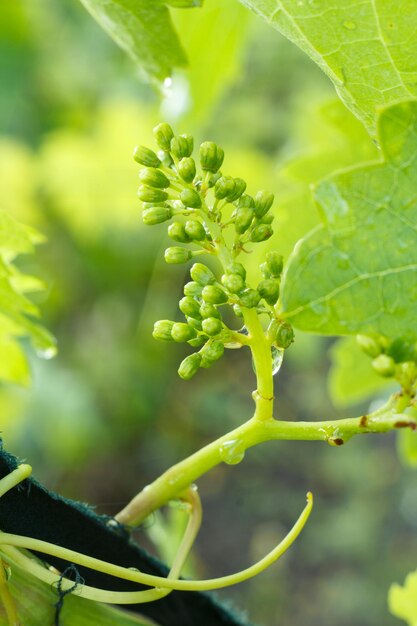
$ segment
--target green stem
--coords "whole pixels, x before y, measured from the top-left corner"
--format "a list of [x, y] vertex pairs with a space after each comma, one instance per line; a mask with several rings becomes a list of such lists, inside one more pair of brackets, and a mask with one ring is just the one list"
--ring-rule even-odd
[[399, 414], [398, 408], [402, 408], [402, 396], [395, 395], [382, 407], [371, 414], [353, 418], [314, 422], [297, 422], [279, 421], [272, 418], [264, 419], [256, 411], [253, 418], [229, 433], [221, 437], [169, 469], [135, 497], [116, 517], [119, 522], [131, 526], [137, 526], [152, 512], [176, 497], [192, 483], [215, 466], [221, 463], [234, 464], [242, 460], [245, 450], [266, 441], [273, 440], [287, 440], [322, 441], [335, 446], [339, 446], [345, 443], [355, 435], [369, 433], [383, 433], [402, 427], [416, 428], [416, 421], [409, 416]]
[[267, 338], [255, 309], [243, 309], [243, 315], [245, 323], [249, 336], [249, 345], [252, 353], [253, 363], [256, 375], [257, 383], [257, 388], [254, 395], [256, 406], [254, 419], [265, 420], [272, 418], [273, 412], [273, 402], [274, 396], [272, 366], [271, 344]]

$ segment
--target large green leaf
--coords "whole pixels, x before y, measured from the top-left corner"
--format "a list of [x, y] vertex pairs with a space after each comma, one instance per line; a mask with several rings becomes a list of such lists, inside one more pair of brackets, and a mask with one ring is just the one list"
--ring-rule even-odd
[[344, 335], [360, 333], [378, 333], [391, 337], [417, 337], [416, 317], [417, 312], [417, 101], [398, 104], [384, 110], [379, 121], [379, 138], [385, 162], [371, 163], [342, 171], [319, 184], [315, 194], [323, 222], [297, 245], [289, 260], [282, 287], [282, 300], [285, 317], [302, 330], [323, 334]]
[[171, 75], [173, 67], [186, 65], [186, 57], [173, 27], [168, 9], [162, 1], [136, 0], [81, 0], [82, 3], [100, 25], [115, 41], [122, 48], [137, 62], [150, 77], [159, 80], [163, 80]]
[[333, 99], [327, 102], [313, 105], [307, 104], [307, 110], [303, 107], [298, 113], [294, 122], [295, 129], [300, 138], [297, 154], [278, 164], [278, 170], [274, 178], [274, 187], [277, 193], [277, 205], [274, 210], [276, 218], [276, 238], [272, 238], [268, 243], [271, 248], [279, 241], [279, 252], [287, 257], [298, 240], [315, 227], [319, 221], [319, 215], [315, 209], [310, 186], [338, 169], [364, 161], [378, 158], [378, 150], [361, 124], [339, 100]]
[[[190, 60], [185, 76], [189, 89], [189, 107], [183, 121], [184, 127], [201, 129], [201, 124], [205, 122], [208, 115], [225, 88], [235, 77], [240, 69], [239, 56], [247, 38], [248, 26], [251, 16], [239, 3], [220, 0], [210, 0], [204, 4], [203, 9], [196, 11], [177, 11], [173, 12], [174, 23], [181, 36], [181, 41]], [[170, 104], [169, 98], [166, 103], [168, 109]], [[175, 99], [175, 77], [174, 79], [174, 101]], [[211, 42], [206, 45], [201, 42]]]
[[417, 25], [417, 6], [414, 0], [355, 0], [347, 2], [339, 0], [241, 0], [242, 3], [254, 11], [296, 44], [314, 60], [332, 80], [342, 100], [365, 124], [371, 131], [375, 131], [376, 109], [379, 105], [387, 105], [417, 95], [417, 40], [415, 36]]
[[[15, 600], [21, 622], [26, 626], [52, 625], [55, 621], [56, 606], [58, 595], [54, 589], [13, 565], [12, 574], [9, 582], [10, 592]], [[148, 626], [152, 623], [135, 615], [131, 615], [107, 605], [86, 600], [74, 595], [67, 595], [64, 601], [59, 623], [63, 626]], [[0, 602], [0, 626], [9, 626], [4, 607]], [[10, 563], [10, 558], [4, 555], [5, 562]]]

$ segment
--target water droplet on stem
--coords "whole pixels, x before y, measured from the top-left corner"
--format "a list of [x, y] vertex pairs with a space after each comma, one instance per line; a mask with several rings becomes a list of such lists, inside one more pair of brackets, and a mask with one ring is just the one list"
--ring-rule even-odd
[[275, 346], [272, 346], [271, 350], [272, 360], [272, 371], [273, 377], [280, 370], [283, 360], [284, 354], [284, 350]]
[[221, 446], [219, 451], [220, 457], [225, 464], [234, 465], [239, 463], [243, 460], [245, 453], [245, 448], [244, 443], [238, 439], [235, 439], [224, 442]]

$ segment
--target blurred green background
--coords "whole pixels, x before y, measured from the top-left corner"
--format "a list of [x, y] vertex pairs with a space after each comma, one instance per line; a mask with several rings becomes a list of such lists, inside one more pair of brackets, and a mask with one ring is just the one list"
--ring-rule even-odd
[[[277, 193], [276, 236], [268, 245], [288, 255], [296, 240], [319, 220], [309, 195], [309, 185], [335, 168], [376, 156], [376, 150], [357, 121], [335, 99], [329, 82], [298, 50], [234, 2], [207, 0], [205, 9], [172, 12], [190, 59], [190, 70], [175, 74], [171, 85], [156, 92], [144, 82], [135, 66], [104, 34], [79, 3], [68, 0], [4, 0], [0, 5], [0, 170], [1, 208], [44, 233], [48, 239], [33, 258], [20, 260], [21, 267], [42, 277], [49, 287], [38, 299], [45, 324], [58, 338], [59, 355], [48, 362], [30, 354], [32, 381], [30, 387], [2, 384], [0, 391], [0, 425], [6, 448], [32, 464], [36, 476], [61, 494], [94, 504], [100, 513], [115, 514], [133, 494], [171, 465], [251, 416], [254, 377], [245, 351], [230, 351], [212, 370], [200, 372], [192, 382], [181, 381], [175, 372], [186, 351], [182, 346], [157, 344], [151, 337], [153, 322], [161, 318], [180, 319], [177, 304], [186, 278], [184, 269], [165, 266], [162, 253], [168, 240], [165, 226], [149, 229], [142, 225], [136, 196], [137, 168], [130, 156], [137, 142], [152, 146], [152, 127], [160, 120], [169, 120], [178, 132], [191, 132], [198, 141], [212, 138], [226, 149], [225, 173], [246, 178], [250, 192], [265, 187]], [[358, 438], [340, 449], [317, 443], [271, 442], [249, 452], [239, 467], [218, 467], [200, 481], [205, 516], [192, 567], [194, 575], [206, 578], [233, 572], [262, 556], [288, 530], [303, 506], [307, 489], [315, 492], [315, 510], [302, 536], [282, 561], [254, 580], [218, 593], [246, 611], [252, 623], [268, 626], [392, 626], [400, 622], [386, 613], [387, 587], [415, 568], [417, 512], [414, 470], [401, 465], [394, 436]], [[321, 419], [360, 414], [368, 409], [373, 393], [386, 393], [350, 340], [339, 342], [298, 334], [276, 382], [277, 414], [288, 419]], [[170, 552], [162, 530], [177, 532], [174, 516], [154, 517], [136, 537], [149, 546], [149, 535], [160, 536], [162, 553]]]

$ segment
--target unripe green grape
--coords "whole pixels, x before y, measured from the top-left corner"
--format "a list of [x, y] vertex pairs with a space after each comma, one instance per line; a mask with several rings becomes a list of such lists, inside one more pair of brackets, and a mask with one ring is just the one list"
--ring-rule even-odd
[[202, 169], [209, 172], [216, 173], [220, 168], [223, 162], [224, 156], [224, 151], [218, 146], [213, 142], [208, 141], [201, 144], [200, 149], [200, 161]]
[[363, 335], [357, 335], [356, 338], [358, 345], [363, 352], [369, 356], [375, 358], [380, 355], [382, 351], [382, 347], [375, 338], [369, 336]]
[[259, 283], [257, 289], [263, 299], [270, 305], [275, 305], [279, 297], [280, 288], [280, 284], [278, 280], [270, 278], [271, 279], [265, 279]]
[[137, 193], [140, 200], [144, 202], [148, 202], [153, 203], [163, 202], [168, 199], [168, 195], [166, 191], [160, 189], [156, 189], [142, 184], [139, 188]]
[[283, 267], [283, 256], [275, 251], [267, 252], [266, 259], [266, 264], [268, 269], [272, 276], [277, 278], [281, 275]]
[[143, 223], [146, 225], [154, 225], [162, 223], [168, 220], [172, 217], [172, 210], [170, 207], [156, 206], [157, 207], [148, 208], [143, 211], [142, 214]]
[[244, 208], [254, 208], [255, 206], [255, 201], [252, 196], [251, 196], [247, 194], [243, 194], [240, 198], [238, 204], [239, 207]]
[[245, 282], [243, 278], [238, 274], [226, 274], [222, 276], [221, 281], [225, 288], [232, 293], [238, 293], [245, 288]]
[[259, 191], [255, 197], [255, 213], [256, 217], [260, 219], [268, 212], [272, 205], [274, 200], [274, 194], [270, 193], [266, 191]]
[[191, 156], [193, 149], [193, 137], [189, 135], [184, 134], [177, 137], [173, 137], [171, 141], [170, 148], [171, 153], [178, 159], [182, 159]]
[[259, 224], [253, 228], [250, 234], [250, 240], [255, 243], [265, 241], [273, 235], [273, 231], [270, 225], [264, 224]]
[[195, 297], [196, 298], [201, 296], [202, 290], [202, 286], [198, 283], [193, 281], [189, 281], [191, 282], [186, 283], [183, 290], [185, 296]]
[[134, 150], [133, 155], [134, 160], [144, 166], [157, 168], [162, 164], [155, 152], [144, 146], [140, 146], [136, 146]]
[[155, 322], [153, 332], [152, 334], [155, 339], [162, 341], [173, 341], [172, 334], [172, 329], [174, 325], [174, 322], [169, 320], [160, 320]]
[[201, 222], [197, 220], [188, 220], [185, 224], [185, 231], [189, 238], [193, 240], [200, 241], [204, 240], [206, 237], [206, 232]]
[[211, 284], [215, 282], [215, 277], [212, 271], [206, 266], [200, 263], [194, 263], [190, 270], [190, 274], [192, 279], [201, 285], [204, 286]]
[[200, 305], [193, 297], [189, 296], [184, 296], [179, 302], [179, 308], [184, 315], [199, 319], [200, 315], [199, 309]]
[[234, 181], [234, 186], [233, 191], [228, 194], [227, 198], [229, 202], [234, 202], [241, 197], [245, 190], [247, 185], [245, 181], [243, 179], [239, 178], [235, 178]]
[[190, 242], [190, 238], [185, 231], [185, 227], [183, 223], [176, 221], [169, 225], [168, 230], [168, 234], [171, 239], [180, 243], [186, 243]]
[[187, 262], [192, 257], [191, 251], [185, 248], [174, 246], [175, 247], [170, 247], [165, 250], [164, 258], [167, 263], [172, 264], [179, 264]]
[[176, 342], [185, 342], [192, 339], [196, 336], [196, 330], [186, 323], [178, 322], [173, 325], [171, 332], [172, 339]]
[[237, 262], [231, 262], [227, 267], [227, 273], [230, 274], [237, 274], [243, 278], [244, 281], [246, 278], [246, 270], [242, 264]]
[[251, 308], [255, 307], [260, 303], [261, 297], [258, 291], [253, 289], [247, 289], [240, 294], [239, 295], [239, 303], [242, 307], [247, 308]]
[[190, 157], [182, 158], [178, 165], [178, 172], [180, 176], [185, 182], [190, 183], [193, 181], [196, 174], [196, 168], [194, 159]]
[[208, 338], [209, 337], [200, 335], [200, 336], [197, 337], [188, 341], [187, 343], [192, 347], [196, 348], [200, 348], [207, 340]]
[[372, 362], [372, 366], [376, 372], [380, 375], [384, 377], [390, 377], [394, 376], [396, 368], [394, 360], [389, 356], [385, 354], [381, 354], [374, 358]]
[[259, 220], [258, 219], [258, 223], [263, 224], [268, 224], [268, 225], [272, 224], [275, 218], [276, 217], [272, 214], [267, 214]]
[[156, 168], [152, 167], [142, 168], [139, 173], [139, 177], [142, 183], [150, 187], [164, 189], [170, 187], [170, 182], [166, 175], [160, 170]]
[[294, 332], [292, 328], [288, 323], [277, 320], [272, 320], [268, 328], [268, 336], [273, 343], [279, 348], [286, 349], [293, 343], [294, 339]]
[[210, 367], [213, 363], [221, 358], [224, 353], [224, 343], [218, 340], [216, 341], [209, 342], [200, 350], [200, 354], [202, 359], [201, 363], [201, 367]]
[[182, 379], [187, 380], [191, 379], [196, 373], [200, 367], [201, 357], [199, 353], [194, 353], [194, 354], [187, 356], [181, 363], [178, 370], [178, 374]]
[[238, 207], [235, 213], [235, 218], [234, 223], [235, 229], [238, 234], [242, 234], [246, 232], [250, 226], [253, 220], [254, 216], [254, 212], [253, 208], [249, 207]]
[[226, 294], [223, 290], [219, 285], [206, 285], [203, 289], [202, 293], [202, 297], [205, 302], [212, 304], [222, 304], [227, 302], [228, 298]]
[[266, 262], [265, 262], [261, 264], [260, 265], [261, 274], [265, 279], [270, 278], [273, 276]]
[[194, 329], [200, 331], [202, 330], [202, 324], [201, 320], [194, 317], [188, 316], [186, 317], [187, 323], [188, 325]]
[[187, 207], [192, 208], [199, 208], [201, 205], [201, 198], [199, 194], [193, 189], [184, 189], [180, 194], [180, 198], [182, 203]]
[[221, 315], [217, 308], [212, 304], [206, 302], [202, 302], [199, 309], [200, 316], [205, 319], [208, 318], [216, 318], [221, 319]]
[[166, 152], [169, 152], [170, 150], [171, 141], [174, 136], [173, 130], [169, 124], [165, 123], [160, 123], [153, 129], [154, 135], [157, 142], [160, 148]]
[[223, 328], [222, 323], [219, 319], [213, 317], [209, 317], [202, 321], [202, 330], [209, 336], [213, 336], [217, 335], [221, 332]]
[[410, 362], [403, 362], [398, 365], [396, 369], [396, 378], [401, 382], [402, 386], [408, 388], [414, 384], [417, 378], [417, 363], [408, 361]]
[[221, 176], [217, 181], [214, 187], [214, 194], [216, 198], [220, 200], [226, 198], [229, 194], [233, 192], [235, 186], [233, 177], [228, 176]]
[[416, 345], [408, 340], [404, 338], [398, 338], [392, 341], [392, 342], [386, 350], [386, 353], [393, 358], [396, 363], [399, 363], [411, 361], [415, 361], [417, 357]]

